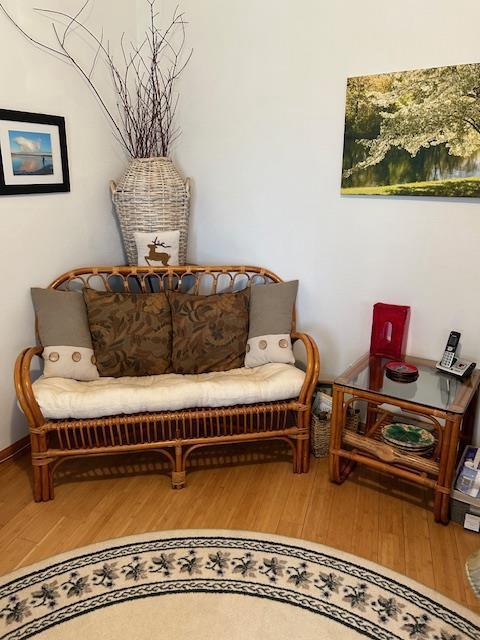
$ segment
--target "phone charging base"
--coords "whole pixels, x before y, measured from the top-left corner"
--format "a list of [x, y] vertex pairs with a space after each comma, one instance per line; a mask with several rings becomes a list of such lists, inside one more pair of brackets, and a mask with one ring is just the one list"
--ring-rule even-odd
[[458, 378], [465, 379], [471, 375], [475, 369], [477, 363], [466, 360], [459, 359], [455, 359], [453, 365], [449, 367], [442, 366], [441, 361], [437, 362], [436, 367], [439, 371], [452, 375]]

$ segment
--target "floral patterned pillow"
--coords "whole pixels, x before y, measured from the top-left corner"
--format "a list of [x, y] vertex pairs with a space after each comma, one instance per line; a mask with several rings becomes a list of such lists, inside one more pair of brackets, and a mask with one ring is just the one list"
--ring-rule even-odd
[[165, 373], [169, 370], [170, 362], [172, 333], [170, 307], [167, 297], [164, 293], [121, 293], [101, 292], [90, 289], [84, 289], [84, 296], [87, 308], [88, 319], [97, 366], [101, 376], [121, 377], [126, 376], [145, 376]]
[[243, 367], [248, 334], [249, 312], [249, 288], [237, 293], [224, 293], [212, 295], [193, 295], [173, 291], [168, 293], [171, 308], [173, 337], [172, 354], [172, 368], [175, 373], [186, 374], [196, 374], [217, 371], [223, 371]]

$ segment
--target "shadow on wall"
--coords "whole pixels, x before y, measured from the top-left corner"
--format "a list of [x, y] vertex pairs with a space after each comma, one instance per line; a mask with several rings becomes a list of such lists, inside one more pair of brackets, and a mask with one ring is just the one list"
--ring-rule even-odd
[[110, 202], [111, 208], [111, 214], [114, 220], [115, 226], [118, 233], [118, 237], [121, 239], [122, 253], [122, 258], [123, 264], [127, 265], [128, 263], [125, 250], [125, 245], [124, 243], [119, 220], [115, 210], [115, 206], [113, 200], [113, 193], [112, 188], [113, 180], [110, 183], [109, 191], [111, 198]]
[[330, 369], [326, 370], [325, 365], [321, 362], [338, 363], [340, 360], [340, 354], [337, 347], [338, 343], [338, 339], [326, 332], [324, 327], [320, 324], [312, 327], [311, 332], [316, 338], [320, 353], [320, 378], [327, 376], [334, 378], [342, 372]]

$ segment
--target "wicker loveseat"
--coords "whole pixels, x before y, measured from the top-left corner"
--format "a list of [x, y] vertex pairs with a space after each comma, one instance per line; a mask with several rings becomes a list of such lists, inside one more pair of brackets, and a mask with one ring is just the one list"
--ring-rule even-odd
[[[306, 364], [304, 377], [298, 397], [273, 401], [229, 406], [202, 406], [185, 410], [148, 412], [112, 415], [99, 417], [53, 419], [44, 416], [35, 395], [35, 384], [30, 373], [33, 358], [42, 354], [42, 347], [30, 347], [20, 353], [15, 364], [15, 382], [17, 398], [29, 424], [34, 481], [33, 491], [36, 502], [53, 499], [53, 475], [58, 465], [73, 457], [152, 450], [163, 454], [172, 465], [172, 487], [181, 488], [185, 483], [185, 469], [190, 453], [198, 448], [218, 444], [261, 441], [272, 439], [285, 441], [290, 445], [293, 456], [293, 470], [297, 473], [307, 472], [309, 467], [309, 430], [311, 401], [319, 370], [318, 350], [312, 338], [296, 331], [294, 316], [292, 322], [292, 341], [302, 341], [306, 354]], [[85, 287], [112, 291], [153, 292], [176, 290], [207, 294], [238, 290], [261, 283], [283, 282], [278, 276], [262, 268], [246, 266], [214, 266], [150, 267], [119, 266], [115, 267], [89, 267], [76, 269], [63, 274], [51, 284], [50, 288], [69, 290], [80, 290]], [[78, 385], [92, 384], [86, 381]]]

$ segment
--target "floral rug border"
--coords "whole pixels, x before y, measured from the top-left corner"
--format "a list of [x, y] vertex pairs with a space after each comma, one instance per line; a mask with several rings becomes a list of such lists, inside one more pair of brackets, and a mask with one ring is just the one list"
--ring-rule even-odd
[[[123, 601], [175, 593], [216, 592], [268, 598], [307, 609], [330, 618], [368, 637], [381, 640], [397, 639], [432, 640], [474, 640], [480, 637], [480, 628], [466, 618], [431, 598], [389, 576], [385, 576], [369, 568], [324, 552], [280, 541], [241, 536], [187, 535], [154, 538], [143, 541], [114, 545], [71, 557], [13, 579], [0, 586], [0, 617], [6, 626], [5, 640], [22, 640], [73, 617]], [[92, 571], [86, 575], [79, 573], [88, 566]], [[233, 551], [243, 552], [237, 557], [231, 555]], [[124, 563], [116, 567], [122, 557]]]

